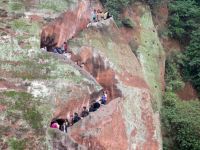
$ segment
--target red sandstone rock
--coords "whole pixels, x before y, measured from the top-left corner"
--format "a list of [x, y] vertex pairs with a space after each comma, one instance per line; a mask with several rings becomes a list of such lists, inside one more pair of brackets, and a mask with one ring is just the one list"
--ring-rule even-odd
[[97, 111], [91, 114], [80, 122], [76, 124], [70, 129], [69, 133], [79, 144], [83, 145], [89, 149], [94, 150], [124, 150], [128, 148], [127, 138], [128, 138], [125, 133], [125, 127], [124, 120], [122, 117], [122, 100], [118, 99], [113, 101], [108, 105], [107, 106], [103, 106]]
[[44, 41], [48, 38], [46, 37], [54, 37], [54, 39], [53, 43], [56, 43], [56, 46], [60, 47], [63, 43], [63, 42], [68, 40], [72, 38], [78, 33], [85, 28], [90, 21], [91, 15], [91, 13], [94, 8], [98, 8], [103, 7], [99, 4], [101, 3], [96, 3], [95, 5], [91, 6], [91, 3], [94, 3], [87, 0], [83, 0], [85, 1], [79, 1], [81, 2], [77, 4], [79, 5], [73, 10], [67, 10], [67, 12], [62, 14], [59, 18], [55, 19], [55, 21], [48, 25], [44, 26], [41, 34], [41, 48], [47, 46]]
[[108, 66], [106, 66], [106, 63], [100, 55], [94, 57], [93, 53], [94, 53], [91, 47], [81, 47], [80, 49], [80, 53], [76, 54], [81, 58], [82, 61], [80, 62], [84, 63], [84, 69], [89, 72], [104, 89], [108, 91], [108, 101], [110, 100], [121, 96], [121, 94], [120, 90], [116, 88], [117, 81], [115, 78], [115, 73], [113, 69], [112, 69]]
[[[48, 36], [55, 37], [53, 41], [58, 47], [65, 41], [71, 38], [71, 40], [74, 46], [70, 47], [74, 54], [72, 61], [79, 61], [84, 64], [82, 68], [89, 72], [104, 89], [108, 90], [109, 101], [108, 105], [102, 107], [96, 112], [92, 113], [81, 121], [72, 126], [67, 136], [71, 137], [75, 141], [78, 146], [82, 146], [90, 150], [124, 150], [128, 149], [149, 150], [156, 150], [161, 149], [160, 142], [160, 133], [156, 129], [157, 124], [151, 104], [151, 93], [146, 83], [143, 75], [141, 66], [128, 44], [131, 40], [135, 40], [137, 45], [140, 42], [136, 40], [139, 39], [139, 29], [138, 27], [134, 35], [134, 30], [126, 36], [122, 36], [122, 33], [129, 33], [125, 29], [120, 32], [112, 20], [107, 20], [105, 24], [97, 25], [85, 30], [79, 36], [79, 32], [86, 27], [90, 14], [89, 1], [81, 1], [76, 9], [68, 11], [51, 24], [44, 27], [42, 34], [41, 46], [45, 46], [45, 40]], [[65, 102], [58, 102], [59, 106], [54, 116], [63, 117], [70, 113], [76, 111], [88, 102], [78, 98]], [[134, 16], [136, 20], [140, 18], [136, 15], [141, 13], [139, 10]], [[68, 146], [67, 140], [64, 145], [64, 148]], [[122, 97], [117, 100], [113, 98]], [[160, 76], [163, 77], [163, 71]], [[54, 146], [58, 146], [60, 142]], [[136, 35], [132, 38], [130, 37]]]

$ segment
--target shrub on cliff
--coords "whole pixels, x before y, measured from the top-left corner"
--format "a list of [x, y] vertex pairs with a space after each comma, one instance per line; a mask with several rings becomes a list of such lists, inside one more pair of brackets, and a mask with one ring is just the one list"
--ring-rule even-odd
[[130, 18], [126, 17], [126, 18], [122, 20], [122, 24], [126, 27], [130, 28], [134, 28], [135, 24], [134, 23]]
[[110, 13], [114, 18], [117, 24], [118, 25], [120, 26], [122, 24], [120, 19], [120, 15], [125, 7], [129, 6], [127, 5], [131, 3], [131, 0], [103, 0], [102, 2], [108, 10]]
[[175, 93], [170, 92], [166, 92], [166, 93], [163, 99], [163, 107], [161, 111], [162, 123], [164, 130], [163, 129], [164, 136], [163, 140], [164, 148], [165, 149], [190, 150], [196, 150], [200, 149], [200, 139], [199, 141], [200, 133], [200, 102], [198, 101], [182, 101], [177, 97]]
[[166, 64], [165, 73], [166, 89], [169, 91], [176, 91], [184, 87], [184, 83], [182, 77], [180, 73], [180, 67], [183, 62], [183, 57], [185, 56], [180, 53], [175, 53], [173, 54], [168, 57], [167, 56]]
[[13, 140], [12, 138], [9, 142], [9, 148], [12, 150], [24, 150], [26, 145], [26, 141], [25, 140], [21, 140], [13, 138]]
[[184, 56], [186, 58], [183, 63], [181, 68], [182, 68], [184, 74], [183, 74], [185, 79], [190, 81], [198, 91], [199, 94], [200, 92], [200, 55], [199, 51], [200, 47], [200, 38], [199, 40], [200, 32], [200, 5], [197, 0], [196, 1], [196, 2], [192, 0], [187, 0], [181, 1], [183, 0], [178, 0], [176, 1], [171, 1], [169, 4], [169, 9], [170, 13], [169, 18], [169, 32], [172, 37], [177, 39], [181, 42], [185, 49]]
[[191, 0], [176, 0], [178, 1], [173, 1], [169, 3], [169, 8], [170, 12], [169, 19], [169, 30], [171, 34], [171, 36], [179, 40], [183, 43], [185, 43], [183, 42], [189, 43], [185, 41], [187, 41], [191, 39], [191, 33], [199, 27], [200, 23], [200, 8], [198, 4], [195, 1]]
[[[100, 0], [101, 2], [107, 9], [114, 18], [118, 26], [120, 26], [125, 23], [123, 23], [123, 18], [120, 17], [122, 16], [120, 16], [124, 9], [137, 0]], [[151, 8], [155, 5], [159, 4], [161, 0], [142, 0], [142, 2], [147, 3]]]
[[200, 48], [200, 27], [198, 30], [194, 31], [191, 35], [191, 40], [189, 45], [184, 53], [186, 57], [186, 60], [183, 67], [185, 78], [190, 81], [194, 86], [197, 90], [199, 94], [200, 92], [200, 50], [199, 52]]

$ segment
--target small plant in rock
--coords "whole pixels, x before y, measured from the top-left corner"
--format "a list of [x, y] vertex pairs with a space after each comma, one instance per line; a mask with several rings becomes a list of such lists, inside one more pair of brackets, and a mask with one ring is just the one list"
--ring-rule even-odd
[[28, 32], [31, 25], [27, 22], [28, 21], [22, 18], [14, 20], [11, 22], [10, 21], [11, 28], [16, 31]]
[[135, 24], [134, 23], [130, 18], [126, 17], [126, 18], [122, 20], [122, 24], [126, 27], [130, 28], [134, 28]]
[[18, 12], [16, 13], [21, 13], [25, 11], [25, 8], [22, 2], [14, 0], [9, 0], [9, 4], [8, 2], [9, 6], [8, 4], [9, 8], [9, 12], [16, 12], [14, 13]]
[[42, 123], [41, 123], [43, 120], [42, 115], [37, 109], [37, 105], [40, 104], [39, 100], [35, 99], [34, 98], [31, 94], [23, 92], [19, 92], [11, 91], [10, 92], [6, 92], [2, 93], [9, 99], [9, 98], [15, 100], [13, 104], [11, 104], [10, 108], [6, 111], [8, 112], [7, 115], [8, 115], [7, 118], [13, 118], [13, 115], [15, 115], [15, 118], [19, 119], [22, 117], [26, 120], [31, 127], [36, 130], [39, 131], [43, 129], [42, 127]]
[[[50, 10], [56, 12], [61, 12], [65, 10], [68, 4], [68, 1], [66, 0], [40, 0], [39, 8], [41, 9], [45, 9]], [[59, 6], [58, 4], [59, 2]]]
[[13, 138], [14, 139], [10, 139], [9, 144], [10, 149], [13, 150], [24, 150], [26, 146], [26, 141], [24, 140], [20, 140]]
[[180, 72], [181, 72], [180, 67], [183, 62], [182, 61], [184, 58], [185, 57], [181, 54], [172, 54], [171, 56], [167, 58], [166, 63], [165, 77], [166, 85], [166, 89], [170, 91], [176, 91], [184, 87], [184, 83]]

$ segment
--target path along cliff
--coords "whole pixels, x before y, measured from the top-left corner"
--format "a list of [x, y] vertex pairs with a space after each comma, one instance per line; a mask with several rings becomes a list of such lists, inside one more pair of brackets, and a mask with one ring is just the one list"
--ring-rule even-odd
[[[149, 149], [159, 149], [161, 144], [158, 119], [157, 114], [153, 112], [152, 105], [159, 108], [162, 91], [162, 84], [164, 73], [162, 69], [164, 66], [164, 53], [151, 17], [150, 9], [139, 3], [135, 6], [135, 10], [131, 9], [133, 19], [137, 19], [138, 26], [135, 30], [128, 33], [130, 37], [129, 38], [122, 36], [122, 32], [126, 32], [126, 29], [120, 31], [112, 19], [106, 20], [101, 22], [95, 23], [87, 29], [85, 28], [90, 16], [87, 12], [91, 12], [91, 4], [84, 1], [77, 6], [81, 12], [79, 13], [87, 16], [79, 18], [78, 11], [74, 11], [72, 16], [76, 16], [76, 20], [82, 21], [81, 23], [71, 26], [70, 27], [71, 20], [67, 13], [63, 15], [62, 19], [60, 18], [49, 26], [44, 27], [43, 33], [45, 33], [46, 37], [50, 36], [55, 37], [55, 43], [59, 44], [68, 40], [70, 49], [79, 57], [81, 62], [84, 63], [84, 69], [92, 75], [103, 88], [109, 91], [109, 95], [110, 101], [120, 96], [122, 101], [120, 114], [117, 114], [117, 122], [123, 123], [119, 126], [124, 130], [115, 131], [115, 120], [114, 118], [105, 124], [98, 120], [95, 126], [90, 129], [77, 128], [75, 133], [80, 135], [74, 135], [74, 132], [71, 133], [79, 143], [84, 145], [92, 149], [98, 145], [101, 149]], [[138, 39], [138, 48], [134, 49], [137, 53], [138, 59], [133, 53], [129, 44], [131, 42], [137, 42]], [[115, 133], [116, 131], [120, 139], [116, 140], [111, 133]], [[98, 134], [96, 136], [92, 131], [99, 128]], [[93, 8], [101, 6], [96, 2], [92, 7]], [[86, 137], [81, 137], [82, 134], [86, 134]], [[51, 30], [52, 29], [58, 28], [60, 30]], [[105, 132], [106, 128], [111, 129]], [[58, 31], [63, 31], [67, 31], [61, 33]], [[138, 32], [138, 36], [134, 34]], [[71, 35], [73, 31], [75, 33]], [[116, 143], [113, 141], [119, 141]]]
[[[2, 54], [0, 59], [4, 62], [1, 66], [2, 87], [1, 98], [5, 100], [1, 102], [1, 111], [5, 114], [0, 116], [11, 129], [6, 132], [2, 129], [1, 148], [5, 149], [15, 143], [19, 143], [26, 148], [35, 147], [35, 149], [94, 149], [123, 150], [130, 149], [153, 150], [162, 149], [162, 143], [159, 120], [159, 111], [160, 99], [162, 94], [163, 80], [164, 53], [152, 20], [150, 9], [142, 3], [136, 3], [127, 10], [129, 13], [125, 14], [132, 18], [136, 24], [135, 29], [118, 28], [113, 19], [106, 20], [95, 24], [88, 28], [85, 28], [89, 22], [90, 14], [93, 7], [102, 7], [98, 1], [83, 0], [74, 2], [72, 5], [68, 5], [66, 12], [56, 19], [43, 27], [41, 35], [41, 47], [49, 46], [47, 41], [48, 37], [53, 39], [54, 43], [59, 47], [64, 41], [68, 41], [69, 47], [84, 65], [82, 69], [70, 61], [62, 57], [56, 56], [36, 50], [37, 46], [27, 51], [18, 46], [18, 50], [13, 49], [9, 42], [4, 42], [4, 48], [1, 49]], [[98, 94], [103, 89], [108, 90], [108, 95], [109, 103], [104, 107], [80, 121], [74, 126], [70, 128], [68, 133], [66, 134], [56, 130], [49, 129], [49, 123], [53, 117], [64, 118], [74, 112], [79, 112], [83, 106], [88, 105]], [[13, 41], [14, 45], [19, 40], [14, 37]], [[14, 57], [5, 57], [15, 53]], [[28, 42], [32, 40], [32, 44], [35, 39], [29, 38]], [[28, 109], [22, 109], [19, 105], [23, 106]], [[2, 126], [7, 129], [5, 125], [1, 123]], [[12, 89], [11, 93], [8, 89]]]

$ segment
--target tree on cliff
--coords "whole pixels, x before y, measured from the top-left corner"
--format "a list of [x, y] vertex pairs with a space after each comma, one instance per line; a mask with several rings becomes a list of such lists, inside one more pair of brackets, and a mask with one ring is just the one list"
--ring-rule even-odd
[[200, 133], [200, 102], [198, 101], [184, 101], [184, 102], [179, 99], [175, 93], [171, 92], [166, 92], [166, 93], [163, 99], [163, 106], [161, 115], [162, 117], [162, 121], [164, 129], [163, 132], [164, 132], [163, 143], [164, 150], [172, 149], [177, 150], [199, 150], [200, 148], [200, 139], [199, 141]]
[[[107, 8], [110, 13], [114, 18], [118, 26], [119, 24], [119, 27], [122, 23], [123, 18], [121, 18], [121, 13], [122, 15], [123, 10], [137, 0], [100, 0], [104, 7], [105, 6]], [[162, 0], [142, 0], [142, 2], [146, 3], [152, 7], [154, 7], [152, 6], [160, 2]]]
[[195, 86], [199, 93], [200, 91], [200, 27], [198, 30], [194, 31], [191, 35], [191, 40], [189, 45], [184, 53], [187, 59], [186, 60], [184, 64], [184, 73], [187, 79], [191, 81], [194, 86]]
[[200, 8], [198, 4], [195, 1], [191, 0], [184, 0], [186, 1], [180, 0], [176, 0], [178, 1], [174, 1], [169, 4], [170, 15], [169, 16], [169, 27], [170, 35], [175, 38], [179, 40], [184, 44], [188, 44], [188, 42], [191, 38], [191, 33], [199, 27], [200, 23]]
[[200, 102], [196, 100], [186, 101], [181, 101], [174, 92], [178, 89], [182, 87], [182, 79], [189, 80], [200, 93], [200, 37], [200, 4], [198, 0], [178, 0], [169, 2], [169, 34], [174, 38], [179, 40], [182, 44], [184, 49], [183, 53], [176, 55], [172, 55], [167, 59], [166, 66], [166, 73], [165, 77], [167, 86], [165, 95], [163, 98], [163, 107], [161, 111], [163, 130], [163, 146], [166, 150], [170, 149], [181, 150], [200, 150], [200, 139], [199, 141], [200, 133]]
[[183, 53], [185, 57], [186, 58], [182, 64], [182, 68], [184, 77], [187, 80], [191, 81], [195, 87], [198, 91], [200, 94], [200, 51], [199, 53], [200, 45], [200, 38], [199, 40], [200, 34], [200, 6], [199, 1], [196, 0], [196, 2], [193, 0], [178, 0], [170, 2], [169, 7], [170, 12], [169, 19], [169, 32], [172, 37], [177, 39], [184, 45], [185, 49], [184, 53]]

